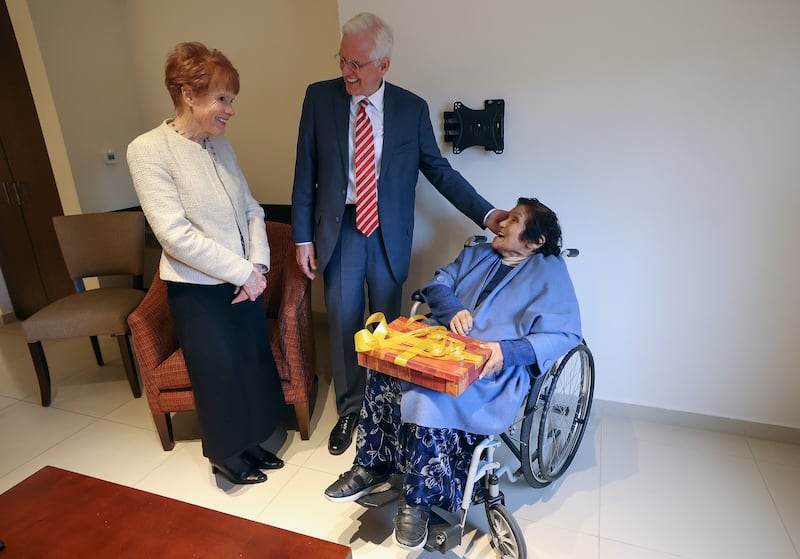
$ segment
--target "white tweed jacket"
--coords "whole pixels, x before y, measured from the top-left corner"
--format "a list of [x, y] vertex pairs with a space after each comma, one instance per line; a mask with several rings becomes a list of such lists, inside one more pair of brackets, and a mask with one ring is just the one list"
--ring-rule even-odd
[[269, 270], [270, 256], [263, 210], [254, 198], [238, 165], [231, 145], [221, 136], [208, 139], [204, 147], [178, 134], [164, 121], [160, 126], [136, 138], [128, 145], [127, 160], [137, 195], [146, 218], [163, 250], [159, 267], [162, 280], [209, 285], [227, 283], [242, 286], [252, 271], [253, 263]]

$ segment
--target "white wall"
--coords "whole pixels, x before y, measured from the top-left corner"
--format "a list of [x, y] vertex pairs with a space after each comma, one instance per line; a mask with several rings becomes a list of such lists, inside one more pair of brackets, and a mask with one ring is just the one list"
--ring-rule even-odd
[[[499, 156], [474, 147], [448, 159], [493, 203], [509, 208], [520, 195], [536, 195], [554, 208], [561, 218], [566, 245], [579, 247], [582, 255], [569, 263], [582, 307], [584, 333], [596, 357], [598, 398], [800, 428], [800, 345], [795, 340], [800, 328], [798, 244], [800, 240], [800, 183], [800, 4], [795, 0], [709, 0], [691, 1], [623, 0], [551, 2], [539, 0], [499, 1], [339, 0], [341, 22], [363, 9], [379, 13], [395, 30], [395, 52], [388, 79], [427, 98], [441, 141], [441, 114], [458, 99], [471, 108], [482, 108], [484, 99], [501, 98], [506, 102], [505, 152]], [[418, 191], [415, 249], [408, 289], [417, 287], [458, 251], [462, 239], [477, 230], [422, 179]]]

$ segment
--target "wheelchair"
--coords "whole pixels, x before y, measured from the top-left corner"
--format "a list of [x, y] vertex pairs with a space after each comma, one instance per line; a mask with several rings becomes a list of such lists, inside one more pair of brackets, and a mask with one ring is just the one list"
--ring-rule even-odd
[[[458, 514], [433, 507], [425, 550], [445, 553], [461, 544], [470, 506], [483, 504], [488, 521], [490, 543], [500, 559], [525, 559], [527, 555], [526, 543], [520, 526], [505, 506], [505, 501], [499, 482], [504, 474], [512, 483], [522, 478], [533, 488], [543, 488], [560, 478], [570, 466], [577, 452], [585, 431], [592, 405], [594, 389], [594, 359], [585, 339], [560, 358], [543, 374], [536, 365], [529, 367], [531, 387], [514, 421], [499, 437], [489, 435], [474, 450], [465, 486], [464, 499]], [[366, 495], [356, 501], [363, 506], [372, 508], [395, 502], [401, 497], [402, 475], [396, 475], [390, 481], [391, 489]], [[493, 457], [501, 442], [505, 444], [517, 460], [514, 464], [502, 464]], [[411, 316], [417, 315], [423, 299], [417, 290], [412, 295]], [[486, 241], [486, 236], [469, 238], [465, 246]], [[577, 249], [565, 249], [561, 255], [568, 257], [578, 256]]]

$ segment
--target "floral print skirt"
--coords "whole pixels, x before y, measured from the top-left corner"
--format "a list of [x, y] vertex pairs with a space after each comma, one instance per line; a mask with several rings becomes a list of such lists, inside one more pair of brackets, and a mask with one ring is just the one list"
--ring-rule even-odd
[[408, 503], [413, 506], [429, 508], [434, 505], [452, 512], [458, 510], [464, 497], [464, 489], [473, 451], [485, 436], [450, 428], [433, 428], [412, 424], [405, 424], [401, 422], [400, 404], [402, 396], [402, 381], [372, 370], [368, 370], [367, 385], [356, 434], [356, 453], [355, 464], [381, 472], [404, 474], [403, 493]]

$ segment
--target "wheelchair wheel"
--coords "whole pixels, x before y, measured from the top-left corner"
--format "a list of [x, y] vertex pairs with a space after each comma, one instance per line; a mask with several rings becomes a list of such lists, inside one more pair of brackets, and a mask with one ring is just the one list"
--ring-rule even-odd
[[486, 510], [490, 532], [490, 537], [491, 545], [501, 559], [526, 559], [527, 555], [526, 544], [520, 528], [516, 521], [513, 517], [503, 505], [499, 503], [491, 504], [487, 503]]
[[592, 402], [594, 386], [594, 364], [592, 354], [584, 343], [567, 352], [545, 375], [533, 411], [523, 418], [520, 437], [529, 449], [528, 456], [521, 459], [523, 474], [527, 482], [534, 487], [545, 487], [560, 477], [569, 466], [574, 458], [584, 433]]

